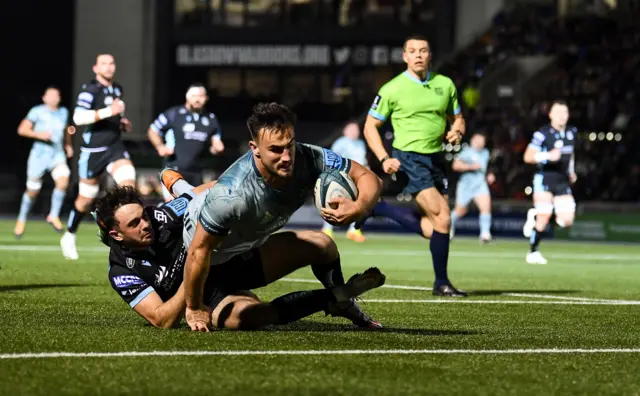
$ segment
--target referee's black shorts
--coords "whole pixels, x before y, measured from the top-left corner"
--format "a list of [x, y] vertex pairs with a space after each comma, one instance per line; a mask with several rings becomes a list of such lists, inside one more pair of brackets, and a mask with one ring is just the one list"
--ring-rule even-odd
[[443, 195], [448, 194], [447, 162], [443, 152], [428, 154], [409, 152], [393, 149], [393, 157], [397, 159], [402, 163], [398, 175], [398, 179], [404, 186], [403, 192], [407, 194], [416, 195], [422, 191], [434, 187]]

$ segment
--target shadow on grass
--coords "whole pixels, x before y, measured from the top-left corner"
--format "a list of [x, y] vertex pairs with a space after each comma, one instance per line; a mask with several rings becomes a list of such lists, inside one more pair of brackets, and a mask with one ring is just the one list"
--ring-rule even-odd
[[370, 329], [357, 327], [351, 324], [343, 323], [338, 324], [303, 320], [283, 326], [270, 326], [254, 331], [283, 332], [309, 332], [313, 333], [332, 332], [356, 332], [379, 333], [408, 334], [406, 335], [439, 336], [470, 335], [479, 334], [475, 331], [450, 330], [428, 329], [408, 328], [386, 327], [382, 329]]
[[25, 284], [21, 285], [0, 285], [0, 293], [7, 292], [30, 290], [46, 289], [51, 288], [56, 288], [79, 287], [83, 287], [94, 286], [87, 284]]

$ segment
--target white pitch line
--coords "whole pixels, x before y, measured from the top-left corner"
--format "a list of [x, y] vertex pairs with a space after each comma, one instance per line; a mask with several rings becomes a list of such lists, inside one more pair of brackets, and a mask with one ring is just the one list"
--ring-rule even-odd
[[[519, 293], [511, 293], [507, 292], [498, 294], [503, 296], [539, 299], [550, 299], [572, 301], [597, 302], [604, 303], [618, 303], [612, 305], [620, 305], [640, 303], [640, 301], [624, 300], [600, 299], [584, 297], [571, 297], [539, 294]], [[431, 291], [432, 288], [404, 285], [394, 285], [386, 284], [381, 287], [384, 288], [424, 291]], [[316, 280], [297, 278], [283, 278], [282, 281], [301, 283], [320, 283]], [[473, 294], [473, 291], [469, 291], [470, 294]], [[425, 300], [428, 301], [437, 301], [435, 300]], [[405, 302], [409, 300], [401, 300]], [[480, 300], [472, 300], [475, 301], [482, 301]]]
[[[575, 254], [553, 253], [549, 253], [544, 256], [553, 259], [593, 261], [602, 260], [635, 261], [637, 256], [630, 255], [608, 254]], [[344, 249], [339, 251], [342, 254], [367, 255], [396, 256], [425, 256], [429, 254], [428, 250], [380, 250], [370, 249], [356, 250]], [[452, 257], [476, 258], [480, 257], [493, 258], [515, 258], [524, 259], [524, 254], [513, 252], [492, 252], [470, 251], [450, 251], [449, 255]]]
[[412, 299], [364, 299], [364, 303], [415, 303], [438, 304], [454, 303], [463, 304], [495, 304], [528, 305], [609, 305], [607, 306], [616, 305], [640, 305], [640, 301], [551, 301], [547, 300], [543, 301], [529, 300], [481, 300], [459, 299], [426, 299], [422, 300]]
[[483, 349], [479, 350], [469, 349], [423, 349], [361, 350], [279, 350], [253, 351], [249, 350], [227, 351], [169, 351], [113, 352], [55, 352], [33, 353], [18, 353], [0, 354], [0, 359], [35, 359], [58, 358], [97, 358], [120, 357], [147, 357], [170, 356], [242, 356], [287, 355], [301, 356], [306, 355], [405, 355], [426, 354], [430, 355], [451, 354], [466, 354], [470, 355], [479, 354], [483, 355], [492, 354], [592, 354], [615, 353], [640, 353], [640, 348], [622, 348], [576, 349], [543, 348], [539, 349]]

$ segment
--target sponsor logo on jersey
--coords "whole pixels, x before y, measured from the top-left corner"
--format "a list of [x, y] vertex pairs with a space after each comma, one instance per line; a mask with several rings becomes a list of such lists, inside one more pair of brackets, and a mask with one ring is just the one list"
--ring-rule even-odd
[[167, 222], [167, 218], [166, 214], [162, 211], [158, 210], [154, 210], [154, 218], [160, 222], [165, 223]]
[[133, 275], [119, 275], [121, 276], [116, 276], [112, 278], [115, 286], [118, 287], [127, 287], [135, 285], [141, 285], [145, 283], [142, 279], [137, 276]]
[[[204, 132], [197, 131], [193, 131], [189, 132], [185, 131], [184, 136], [185, 140], [193, 140], [203, 142], [207, 140], [208, 134]], [[194, 124], [189, 124], [192, 125]]]
[[381, 96], [380, 95], [376, 95], [376, 96], [371, 107], [371, 108], [375, 110], [377, 109], [379, 105], [381, 100]]
[[564, 142], [561, 140], [556, 140], [554, 144], [554, 147], [559, 149], [563, 147], [564, 146]]
[[444, 92], [442, 88], [440, 87], [435, 87], [434, 90], [435, 94], [439, 96], [443, 96], [444, 94]]
[[208, 119], [205, 117], [203, 117], [201, 122], [203, 122], [201, 123], [205, 126], [209, 126], [209, 124], [210, 124]]
[[[185, 132], [193, 132], [195, 129], [195, 124], [191, 123], [187, 123], [183, 126], [182, 130]], [[190, 121], [189, 118], [188, 121]]]
[[107, 106], [112, 104], [113, 102], [113, 97], [111, 96], [105, 96], [104, 100], [104, 104], [107, 105]]

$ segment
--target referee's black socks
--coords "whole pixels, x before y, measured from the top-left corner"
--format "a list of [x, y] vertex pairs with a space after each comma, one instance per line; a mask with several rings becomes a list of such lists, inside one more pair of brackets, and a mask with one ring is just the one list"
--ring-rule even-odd
[[450, 242], [450, 236], [448, 232], [444, 234], [434, 230], [430, 240], [430, 247], [435, 275], [434, 289], [444, 285], [449, 285], [448, 273], [447, 269], [448, 265], [449, 248]]

